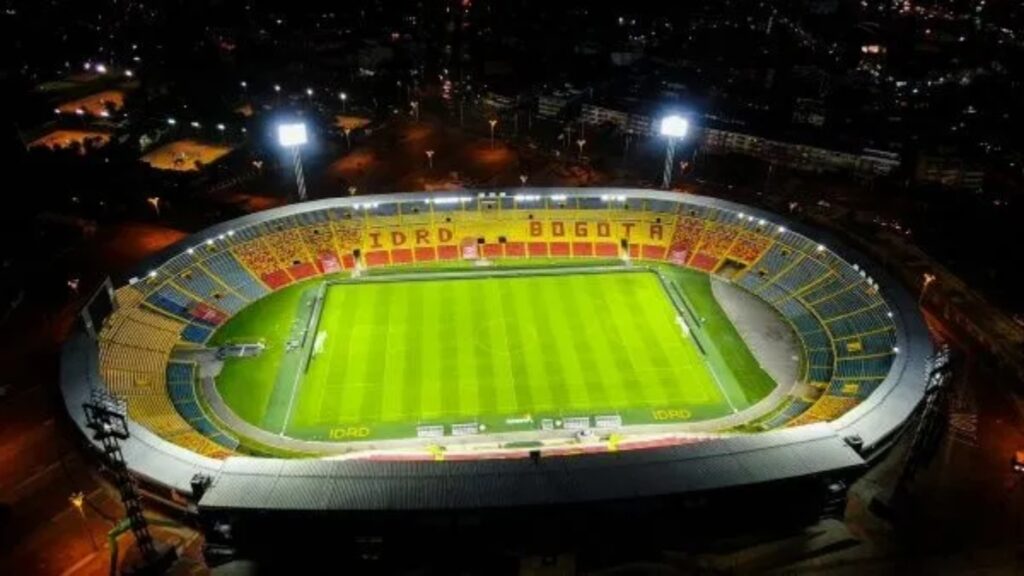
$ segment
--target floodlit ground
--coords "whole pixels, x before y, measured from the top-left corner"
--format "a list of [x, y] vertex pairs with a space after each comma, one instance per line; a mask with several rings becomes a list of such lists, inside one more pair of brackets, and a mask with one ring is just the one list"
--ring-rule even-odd
[[[286, 345], [305, 327], [318, 281], [285, 289], [241, 312], [216, 334], [214, 343], [263, 340], [269, 348], [258, 358], [229, 359], [218, 379], [218, 390], [239, 416], [275, 433], [285, 429], [292, 437], [327, 440], [415, 436], [417, 424], [481, 423], [486, 431], [536, 430], [545, 418], [557, 427], [567, 417], [618, 414], [627, 424], [708, 419], [747, 407], [774, 387], [729, 325], [718, 326], [724, 315], [710, 294], [705, 275], [684, 275], [674, 281], [694, 284], [693, 306], [709, 319], [707, 336], [728, 350], [712, 351], [705, 361], [692, 337], [684, 334], [674, 306], [657, 276], [649, 272], [448, 278], [332, 285], [328, 289], [316, 334], [307, 335], [309, 345], [289, 352]], [[299, 370], [315, 339], [321, 342], [303, 375]]]
[[370, 124], [370, 119], [356, 116], [338, 115], [335, 118], [335, 126], [340, 129], [344, 130], [346, 128], [352, 130], [356, 130], [364, 127]]
[[51, 132], [29, 143], [29, 148], [44, 147], [56, 150], [77, 146], [81, 146], [80, 151], [84, 154], [86, 141], [90, 141], [94, 147], [100, 147], [108, 144], [111, 138], [110, 134], [102, 132], [82, 130], [69, 130], [64, 129]]
[[77, 110], [81, 109], [86, 114], [97, 117], [101, 116], [102, 112], [108, 109], [119, 110], [123, 107], [124, 101], [124, 92], [117, 90], [106, 90], [61, 104], [58, 108], [62, 113], [69, 114], [75, 114]]
[[230, 152], [232, 148], [228, 146], [188, 139], [173, 142], [160, 147], [142, 156], [141, 161], [156, 169], [178, 171], [198, 171], [202, 165], [209, 165]]

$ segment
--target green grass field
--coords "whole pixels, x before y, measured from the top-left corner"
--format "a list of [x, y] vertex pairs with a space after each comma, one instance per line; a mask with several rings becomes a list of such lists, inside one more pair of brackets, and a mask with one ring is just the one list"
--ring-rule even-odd
[[[380, 278], [330, 284], [318, 315], [312, 304], [323, 278], [289, 287], [245, 308], [216, 333], [210, 344], [262, 341], [268, 346], [260, 357], [227, 359], [217, 382], [218, 391], [240, 417], [267, 430], [305, 439], [336, 440], [414, 437], [418, 425], [478, 423], [490, 432], [538, 429], [546, 422], [556, 426], [563, 418], [618, 414], [625, 424], [661, 423], [715, 418], [748, 407], [774, 388], [715, 300], [706, 275], [665, 265], [661, 269], [665, 282], [651, 271], [574, 272], [496, 277], [465, 270], [459, 278]], [[302, 329], [315, 326], [302, 345], [289, 351], [285, 343], [302, 341]], [[691, 330], [688, 336], [676, 320], [681, 308]], [[318, 354], [311, 351], [318, 334], [323, 346]]]

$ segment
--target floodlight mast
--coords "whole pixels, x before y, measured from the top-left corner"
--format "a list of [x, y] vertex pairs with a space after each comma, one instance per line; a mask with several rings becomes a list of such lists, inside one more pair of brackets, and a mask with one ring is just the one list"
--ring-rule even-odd
[[664, 165], [662, 187], [664, 189], [669, 189], [671, 184], [674, 159], [674, 151], [677, 142], [686, 136], [689, 127], [687, 119], [677, 115], [671, 115], [661, 119], [660, 129], [660, 133], [667, 138], [666, 156]]
[[290, 149], [293, 156], [293, 165], [297, 188], [299, 201], [305, 201], [307, 198], [303, 167], [301, 162], [300, 147], [308, 142], [306, 126], [304, 123], [291, 123], [278, 125], [278, 134], [279, 144], [283, 147]]

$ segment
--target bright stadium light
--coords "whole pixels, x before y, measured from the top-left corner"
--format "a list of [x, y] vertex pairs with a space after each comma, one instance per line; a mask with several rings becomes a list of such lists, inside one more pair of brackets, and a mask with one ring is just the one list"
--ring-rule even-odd
[[676, 138], [682, 138], [686, 136], [689, 127], [688, 120], [678, 115], [671, 115], [662, 119], [660, 127], [660, 131], [661, 135]]
[[306, 125], [303, 123], [278, 124], [278, 134], [279, 144], [284, 147], [293, 147], [306, 144], [308, 140]]
[[660, 128], [660, 135], [667, 137], [666, 157], [663, 172], [663, 177], [662, 188], [666, 189], [670, 188], [673, 168], [674, 156], [674, 152], [677, 141], [685, 137], [688, 131], [689, 123], [687, 119], [677, 115], [670, 115], [661, 119]]
[[284, 123], [278, 125], [278, 137], [279, 143], [282, 147], [290, 149], [293, 154], [294, 168], [299, 200], [303, 202], [306, 198], [306, 189], [304, 181], [304, 175], [300, 155], [300, 147], [308, 142], [307, 129], [305, 123]]

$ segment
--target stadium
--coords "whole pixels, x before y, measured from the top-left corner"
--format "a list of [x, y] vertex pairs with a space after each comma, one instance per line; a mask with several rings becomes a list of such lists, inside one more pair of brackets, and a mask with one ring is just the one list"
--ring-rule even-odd
[[890, 447], [919, 406], [928, 386], [933, 349], [915, 300], [873, 263], [828, 235], [771, 213], [709, 197], [661, 191], [622, 189], [525, 189], [394, 194], [313, 201], [253, 214], [203, 230], [161, 253], [128, 278], [110, 280], [91, 300], [62, 354], [62, 389], [68, 412], [89, 439], [92, 435], [82, 404], [106, 403], [125, 413], [129, 436], [120, 446], [128, 468], [150, 497], [198, 513], [211, 549], [256, 553], [271, 533], [275, 542], [300, 537], [286, 525], [338, 535], [403, 534], [411, 538], [529, 528], [539, 538], [568, 535], [657, 513], [657, 524], [708, 534], [731, 531], [738, 511], [746, 527], [768, 519], [798, 524], [841, 512], [847, 487]]

